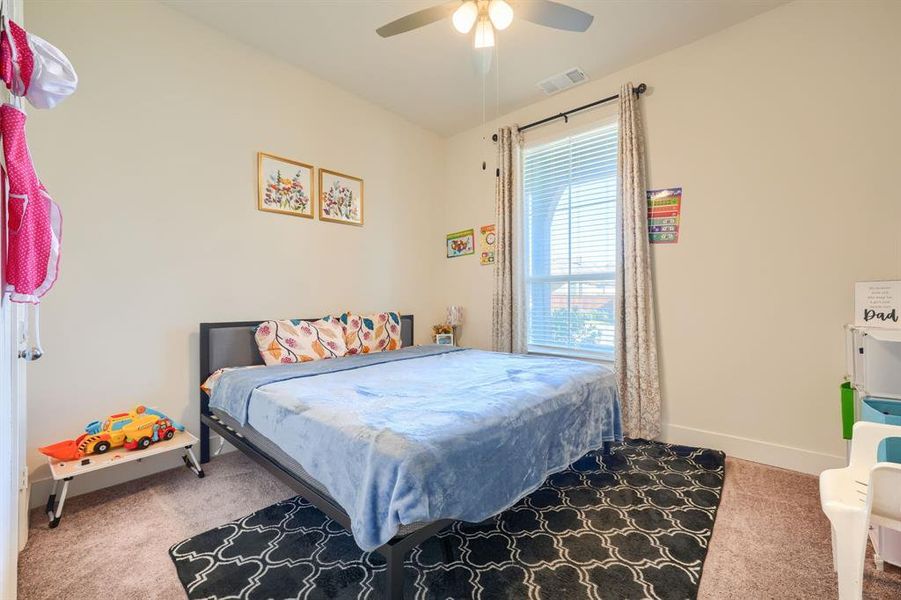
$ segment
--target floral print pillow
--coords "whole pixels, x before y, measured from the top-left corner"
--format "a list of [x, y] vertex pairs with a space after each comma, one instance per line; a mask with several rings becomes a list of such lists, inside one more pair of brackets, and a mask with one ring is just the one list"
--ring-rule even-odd
[[400, 317], [397, 312], [384, 312], [365, 315], [357, 315], [350, 313], [341, 314], [340, 320], [344, 328], [345, 342], [348, 354], [368, 353], [395, 350], [401, 348], [401, 326]]
[[266, 365], [284, 364], [317, 360], [344, 356], [347, 352], [343, 329], [338, 323], [321, 319], [316, 321], [289, 320], [267, 321], [258, 326], [255, 333], [255, 339], [261, 355]]

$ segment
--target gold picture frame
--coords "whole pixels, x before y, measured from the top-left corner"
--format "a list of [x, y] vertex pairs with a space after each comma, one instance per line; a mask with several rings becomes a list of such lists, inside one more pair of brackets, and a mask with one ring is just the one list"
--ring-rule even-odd
[[[311, 165], [279, 156], [258, 151], [257, 155], [258, 177], [258, 210], [313, 219], [315, 214], [315, 196], [313, 186], [313, 173], [315, 168]], [[286, 176], [282, 174], [282, 170], [286, 171]], [[306, 190], [302, 185], [306, 182]]]
[[319, 220], [324, 221], [358, 226], [362, 226], [364, 222], [364, 184], [363, 179], [327, 169], [319, 168]]

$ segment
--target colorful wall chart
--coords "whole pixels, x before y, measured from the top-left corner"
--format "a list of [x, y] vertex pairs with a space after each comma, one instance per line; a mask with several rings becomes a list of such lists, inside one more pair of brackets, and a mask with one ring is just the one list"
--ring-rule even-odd
[[679, 238], [682, 191], [682, 188], [666, 188], [668, 189], [647, 190], [648, 210], [648, 226], [650, 243], [677, 243]]
[[479, 227], [480, 229], [479, 243], [480, 261], [480, 265], [493, 265], [495, 261], [496, 228], [494, 224]]
[[470, 229], [448, 234], [446, 238], [447, 250], [447, 258], [450, 258], [474, 254], [475, 250], [474, 235], [473, 229]]

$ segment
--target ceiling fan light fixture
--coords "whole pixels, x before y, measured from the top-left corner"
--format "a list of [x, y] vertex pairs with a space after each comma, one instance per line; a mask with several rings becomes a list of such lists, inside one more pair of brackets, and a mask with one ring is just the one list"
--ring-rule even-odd
[[514, 14], [512, 7], [504, 0], [491, 0], [488, 6], [488, 15], [495, 29], [500, 30], [504, 30], [509, 27], [513, 20]]
[[452, 22], [455, 29], [462, 34], [468, 33], [472, 28], [479, 16], [479, 10], [477, 4], [474, 0], [468, 0], [456, 9], [452, 16]]
[[487, 17], [483, 16], [478, 19], [475, 30], [474, 47], [477, 49], [494, 47], [495, 43], [494, 29], [491, 23]]

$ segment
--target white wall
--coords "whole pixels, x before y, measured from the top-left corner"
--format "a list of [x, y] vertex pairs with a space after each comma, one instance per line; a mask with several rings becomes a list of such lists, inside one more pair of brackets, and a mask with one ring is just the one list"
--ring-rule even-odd
[[[901, 278], [901, 204], [894, 190], [901, 157], [901, 40], [894, 31], [901, 20], [901, 2], [798, 2], [777, 9], [692, 44], [500, 118], [495, 124], [525, 123], [616, 92], [624, 81], [647, 82], [651, 91], [641, 100], [646, 119], [650, 188], [684, 187], [681, 241], [676, 245], [654, 247], [662, 380], [668, 440], [722, 448], [734, 455], [811, 472], [839, 463], [843, 457], [837, 388], [844, 374], [842, 325], [851, 319], [852, 285], [857, 280]], [[448, 140], [443, 223], [446, 233], [494, 222], [494, 150], [491, 125], [462, 133]], [[477, 256], [442, 261], [443, 297], [465, 306], [467, 322], [461, 333], [466, 344], [489, 347], [492, 269], [479, 266]], [[570, 120], [576, 126], [616, 110], [615, 105]], [[481, 160], [488, 159], [489, 171], [481, 171]]]
[[[156, 2], [26, 2], [29, 29], [66, 51], [81, 76], [78, 92], [52, 111], [30, 111], [28, 131], [36, 167], [65, 214], [61, 276], [41, 307], [44, 357], [29, 367], [29, 447], [34, 479], [49, 475], [37, 446], [76, 436], [87, 422], [141, 403], [156, 406], [196, 431], [198, 424], [198, 326], [199, 322], [312, 316], [345, 310], [397, 309], [417, 316], [417, 341], [423, 342], [435, 317], [431, 267], [444, 252], [438, 225], [434, 225], [435, 187], [443, 175], [443, 140], [399, 117], [216, 32]], [[365, 226], [360, 228], [261, 212], [256, 209], [256, 151], [264, 151], [360, 176], [365, 180]], [[175, 464], [176, 459], [122, 468], [109, 479], [88, 476], [76, 481], [75, 492]], [[41, 487], [32, 502], [45, 502]]]

